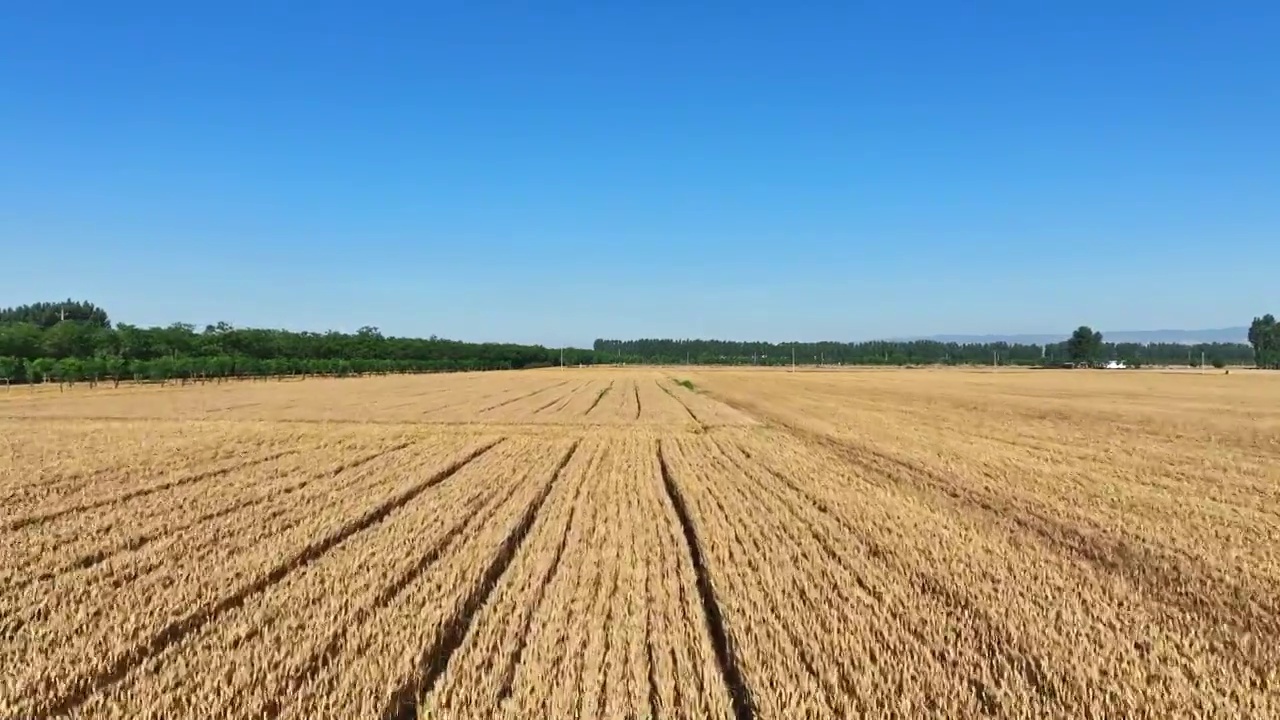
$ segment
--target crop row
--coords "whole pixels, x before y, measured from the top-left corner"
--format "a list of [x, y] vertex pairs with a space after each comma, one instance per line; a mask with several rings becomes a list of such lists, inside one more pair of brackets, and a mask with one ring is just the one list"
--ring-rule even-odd
[[[20, 717], [76, 706], [103, 685], [113, 683], [130, 668], [226, 609], [227, 600], [269, 584], [271, 576], [338, 534], [357, 528], [372, 514], [419, 488], [430, 468], [415, 462], [413, 448], [388, 448], [369, 460], [291, 493], [276, 495], [247, 512], [226, 514], [118, 555], [79, 572], [59, 576], [4, 596], [5, 641], [0, 648], [0, 665], [13, 669], [0, 692], [0, 708]], [[462, 450], [466, 442], [449, 441], [431, 452], [431, 456], [446, 458]], [[172, 517], [180, 522], [184, 508], [175, 505]]]
[[467, 718], [580, 717], [654, 717], [695, 718], [731, 717], [731, 702], [716, 661], [711, 638], [698, 598], [694, 568], [673, 507], [664, 492], [654, 440], [636, 436], [604, 442], [585, 441], [577, 462], [570, 465], [543, 512], [436, 687], [419, 700], [431, 717]]

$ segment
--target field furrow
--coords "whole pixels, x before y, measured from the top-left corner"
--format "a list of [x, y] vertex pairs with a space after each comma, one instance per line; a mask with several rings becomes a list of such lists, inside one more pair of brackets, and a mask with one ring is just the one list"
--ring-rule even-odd
[[542, 414], [552, 408], [570, 400], [574, 394], [587, 383], [581, 381], [564, 380], [513, 399], [507, 400], [483, 411], [478, 416], [486, 421], [505, 423], [538, 422]]
[[581, 385], [561, 402], [545, 410], [544, 415], [547, 422], [570, 425], [583, 422], [589, 410], [594, 408], [603, 392], [609, 387], [609, 383], [601, 380], [591, 380]]
[[[385, 451], [375, 460], [332, 476], [328, 482], [280, 499], [276, 505], [245, 517], [232, 516], [123, 555], [81, 573], [56, 578], [47, 586], [31, 586], [18, 596], [5, 596], [6, 606], [18, 608], [5, 622], [11, 628], [0, 651], [0, 665], [20, 669], [6, 678], [0, 708], [11, 708], [19, 715], [74, 708], [96, 690], [119, 680], [130, 668], [262, 589], [371, 521], [427, 486], [433, 478], [405, 477], [396, 471], [397, 453]], [[478, 453], [495, 440], [477, 440], [468, 453]], [[46, 599], [37, 602], [26, 594], [37, 592]]]
[[0, 391], [0, 718], [376, 720], [572, 718], [788, 719], [793, 718], [1280, 718], [1280, 374], [932, 369], [636, 367], [620, 365], [507, 372], [405, 375]]
[[[855, 716], [888, 712], [905, 717], [953, 717], [995, 712], [1002, 716], [1059, 714], [1061, 698], [1053, 677], [1044, 675], [1034, 647], [1019, 643], [997, 622], [922, 586], [917, 578], [886, 565], [884, 551], [824, 516], [809, 498], [782, 490], [775, 479], [766, 480], [720, 451], [711, 440], [690, 440], [674, 451], [675, 475], [704, 521], [739, 524], [737, 540], [730, 548], [716, 548], [709, 566], [725, 607], [725, 623], [742, 654], [745, 674], [762, 717], [819, 716]], [[762, 556], [754, 570], [764, 576], [740, 586], [729, 568], [747, 566], [750, 560], [731, 554], [739, 544]], [[794, 677], [779, 684], [771, 657], [779, 651], [797, 659]], [[991, 697], [1009, 697], [996, 712]], [[747, 505], [757, 508], [750, 518], [740, 517]], [[808, 686], [809, 691], [796, 697], [790, 690]], [[772, 641], [762, 630], [774, 625]]]
[[[1025, 418], [1000, 442], [978, 434], [952, 417], [943, 430], [908, 409], [880, 414], [856, 428], [840, 420], [861, 415], [862, 398], [836, 409], [801, 387], [801, 396], [758, 409], [758, 413], [820, 440], [869, 473], [886, 476], [987, 514], [992, 520], [1021, 530], [1156, 592], [1184, 586], [1195, 587], [1190, 593], [1167, 596], [1169, 601], [1205, 615], [1211, 624], [1243, 619], [1242, 632], [1277, 634], [1280, 612], [1271, 589], [1280, 583], [1280, 553], [1273, 542], [1280, 530], [1280, 466], [1261, 462], [1257, 453], [1248, 461], [1232, 458], [1234, 446], [1221, 436], [1185, 437], [1175, 430], [1151, 446], [1144, 438], [1163, 426], [1145, 425], [1143, 436], [1100, 436], [1097, 429], [1081, 424], [1046, 447], [1022, 449], [1021, 435], [1043, 425]], [[992, 411], [970, 412], [975, 427]], [[1091, 448], [1094, 454], [1082, 456], [1075, 447]], [[732, 387], [728, 394], [736, 401], [743, 393]]]
[[527, 453], [509, 476], [496, 480], [506, 486], [486, 522], [468, 524], [447, 554], [441, 556], [429, 572], [421, 574], [400, 589], [364, 623], [348, 631], [343, 652], [294, 690], [281, 714], [283, 718], [418, 717], [418, 697], [428, 692], [446, 670], [454, 651], [464, 640], [477, 613], [501, 578], [578, 449], [577, 440], [549, 443], [531, 440], [513, 441], [526, 443]]
[[755, 425], [759, 422], [749, 415], [726, 404], [697, 391], [691, 383], [687, 386], [668, 379], [660, 380], [660, 386], [685, 407], [698, 424], [704, 427], [737, 426]]
[[616, 381], [611, 380], [607, 386], [601, 388], [596, 394], [592, 400], [591, 404], [584, 410], [584, 415], [588, 416], [594, 411], [609, 392], [613, 390]]
[[[665, 498], [653, 439], [637, 437], [583, 446], [582, 461], [566, 469], [566, 479], [548, 500], [547, 508], [468, 635], [436, 689], [421, 701], [435, 715], [458, 718], [531, 717], [669, 717], [684, 718], [733, 717], [730, 699], [716, 664], [712, 641], [697, 598], [696, 577], [673, 508]], [[561, 678], [561, 683], [547, 684], [548, 677]]]
[[625, 376], [611, 380], [596, 392], [584, 409], [582, 415], [576, 418], [567, 416], [555, 419], [568, 423], [575, 422], [593, 425], [628, 426], [638, 423], [642, 409], [639, 403], [637, 378]]
[[163, 481], [144, 482], [136, 488], [86, 502], [62, 505], [14, 519], [0, 531], [19, 531], [31, 526], [36, 526], [74, 514], [94, 511], [100, 508], [127, 503], [133, 499], [208, 480], [268, 463], [290, 454], [301, 452], [301, 449], [288, 449], [233, 462], [213, 468]]
[[[274, 716], [286, 710], [295, 691], [345, 652], [349, 635], [461, 546], [500, 512], [522, 486], [521, 473], [536, 475], [564, 449], [553, 443], [537, 446], [507, 442], [474, 460], [364, 531], [185, 639], [134, 669], [122, 683], [92, 698], [79, 710], [85, 717], [154, 718], [198, 718], [209, 701], [237, 709], [246, 717]], [[406, 456], [403, 473], [429, 476], [439, 461]], [[380, 685], [360, 689], [370, 702], [383, 699]], [[208, 668], [193, 685], [188, 669], [195, 662]]]
[[636, 380], [633, 390], [641, 411], [635, 421], [639, 423], [654, 426], [672, 428], [693, 428], [700, 427], [700, 423], [690, 411], [671, 394], [670, 390], [659, 382], [659, 376], [653, 375]]
[[[18, 425], [10, 423], [0, 434], [0, 446], [7, 459], [0, 467], [0, 528], [18, 528], [81, 509], [97, 506], [173, 483], [234, 471], [238, 467], [260, 462], [322, 442], [321, 435], [303, 430], [270, 433], [264, 438], [251, 426], [210, 425], [198, 433], [180, 433], [162, 424], [114, 423], [87, 433], [72, 422], [67, 424], [38, 421]], [[75, 442], [67, 443], [62, 438], [75, 438]], [[81, 437], [90, 441], [82, 446]]]
[[[792, 506], [809, 512], [794, 517], [793, 525], [828, 534], [823, 544], [833, 559], [855, 547], [892, 572], [886, 576], [898, 589], [907, 589], [903, 604], [877, 625], [889, 626], [889, 616], [908, 624], [931, 604], [950, 617], [954, 628], [973, 627], [950, 640], [953, 654], [971, 646], [974, 658], [984, 658], [1020, 674], [1045, 700], [1046, 706], [1019, 709], [1000, 697], [1022, 698], [1028, 695], [981, 678], [982, 660], [968, 668], [967, 678], [982, 680], [984, 705], [998, 705], [1003, 716], [1027, 711], [1070, 717], [1095, 714], [1132, 716], [1140, 710], [1158, 718], [1197, 706], [1210, 713], [1248, 714], [1266, 708], [1252, 688], [1274, 681], [1274, 661], [1259, 654], [1268, 644], [1223, 642], [1183, 615], [1144, 601], [1133, 589], [1052, 550], [1026, 541], [1015, 532], [993, 532], [983, 517], [954, 516], [954, 507], [929, 507], [928, 499], [904, 494], [874, 478], [868, 482], [840, 468], [839, 460], [782, 438], [752, 438], [720, 443], [726, 461], [738, 467], [757, 493], [796, 494]], [[873, 590], [881, 606], [896, 595], [862, 574], [859, 584]], [[1092, 685], [1099, 676], [1111, 678], [1105, 693]], [[1146, 696], [1153, 686], [1160, 688], [1157, 697]]]
[[[292, 494], [313, 482], [377, 457], [388, 449], [339, 445], [294, 453], [205, 482], [179, 485], [165, 491], [138, 496], [125, 502], [96, 507], [45, 521], [9, 535], [5, 552], [7, 563], [0, 571], [0, 593], [13, 586], [47, 579], [54, 574], [90, 567], [122, 551], [140, 549], [143, 545], [237, 512], [249, 511], [264, 503]], [[399, 449], [410, 441], [401, 441], [389, 449]], [[175, 507], [184, 509], [181, 517], [174, 517]]]
[[468, 416], [484, 417], [488, 414], [494, 417], [500, 418], [513, 414], [506, 408], [519, 403], [527, 403], [534, 406], [541, 402], [538, 398], [557, 391], [572, 381], [564, 378], [555, 379], [544, 375], [532, 389], [527, 385], [520, 385], [498, 395], [491, 401], [486, 401], [481, 407], [476, 407], [476, 403], [470, 403], [459, 407], [449, 408], [454, 414], [464, 413]]

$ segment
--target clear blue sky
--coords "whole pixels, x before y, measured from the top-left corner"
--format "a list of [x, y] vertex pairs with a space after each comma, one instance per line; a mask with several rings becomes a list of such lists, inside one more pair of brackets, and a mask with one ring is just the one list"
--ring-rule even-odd
[[154, 325], [176, 321], [314, 329], [380, 326], [385, 333], [584, 344], [596, 337], [691, 336], [743, 339], [848, 339], [940, 333], [1054, 332], [1085, 323], [1110, 330], [1241, 325], [1280, 302], [1280, 4], [1273, 2], [679, 2], [350, 2], [49, 2], [0, 5], [0, 305], [71, 296], [96, 301], [120, 321]]

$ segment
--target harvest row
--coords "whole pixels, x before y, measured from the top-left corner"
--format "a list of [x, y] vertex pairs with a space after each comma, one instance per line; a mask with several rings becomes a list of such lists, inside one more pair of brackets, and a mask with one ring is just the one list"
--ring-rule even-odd
[[837, 454], [798, 441], [788, 434], [771, 431], [666, 438], [662, 454], [688, 503], [727, 629], [760, 717], [930, 716], [1165, 717], [1189, 712], [1224, 716], [1261, 716], [1276, 713], [1277, 648], [1237, 635], [1233, 644], [1210, 632], [1212, 619], [1184, 611], [1166, 600], [1182, 588], [1146, 588], [1027, 534], [887, 475], [866, 473]]
[[[175, 432], [176, 424], [161, 429], [159, 420], [204, 421], [224, 442], [209, 447], [235, 447], [229, 436], [251, 427], [243, 421], [286, 421], [294, 423], [510, 424], [566, 426], [637, 425], [673, 428], [751, 424], [749, 417], [678, 384], [667, 374], [653, 371], [547, 370], [526, 374], [491, 373], [406, 377], [376, 377], [341, 381], [314, 378], [303, 381], [231, 383], [164, 388], [76, 389], [53, 395], [18, 390], [0, 394], [0, 418], [63, 420], [79, 419], [109, 421], [118, 428], [92, 444], [112, 454], [115, 442], [130, 444], [124, 421], [151, 424], [162, 436]], [[9, 441], [16, 454], [42, 453], [45, 462], [89, 463], [78, 448], [50, 436], [48, 444]], [[207, 455], [190, 456], [192, 462], [205, 462]], [[164, 455], [162, 445], [150, 457]], [[0, 492], [4, 492], [5, 478], [0, 475]], [[78, 468], [89, 474], [93, 468]]]

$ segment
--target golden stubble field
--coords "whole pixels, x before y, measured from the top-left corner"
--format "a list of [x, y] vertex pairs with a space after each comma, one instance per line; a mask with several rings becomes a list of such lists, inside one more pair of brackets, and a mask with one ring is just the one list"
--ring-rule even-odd
[[1062, 371], [860, 370], [803, 372], [638, 367], [113, 389], [14, 388], [0, 396], [0, 718], [413, 718], [1280, 717], [1280, 375]]

